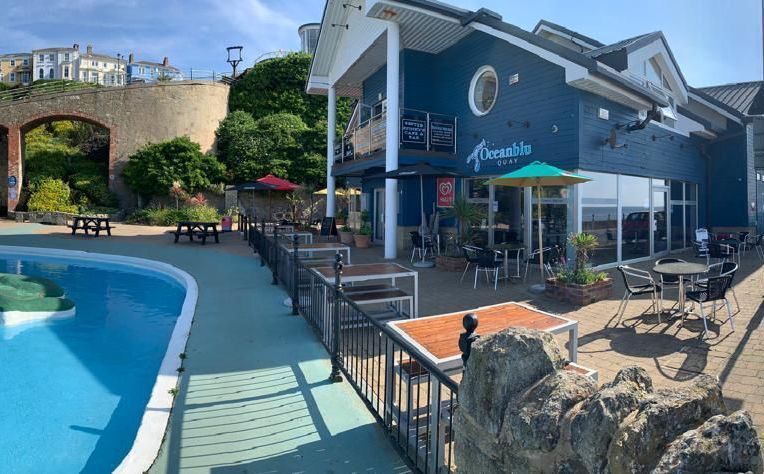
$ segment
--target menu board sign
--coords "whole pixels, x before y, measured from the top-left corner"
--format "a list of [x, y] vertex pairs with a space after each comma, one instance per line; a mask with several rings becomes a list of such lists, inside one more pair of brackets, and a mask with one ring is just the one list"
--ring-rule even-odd
[[400, 131], [401, 135], [401, 142], [408, 145], [418, 145], [426, 148], [426, 136], [427, 132], [426, 127], [426, 120], [410, 116], [401, 116], [401, 123]]
[[438, 151], [442, 151], [453, 152], [455, 144], [455, 125], [453, 119], [443, 119], [431, 118], [430, 123], [430, 141], [432, 149]]

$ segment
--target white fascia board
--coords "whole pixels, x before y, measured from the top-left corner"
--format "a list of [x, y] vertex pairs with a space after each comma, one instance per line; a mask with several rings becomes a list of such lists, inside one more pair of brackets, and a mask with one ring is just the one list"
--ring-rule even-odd
[[321, 95], [326, 95], [330, 84], [328, 77], [324, 76], [310, 76], [310, 77], [306, 85], [306, 91], [308, 94]]
[[477, 30], [504, 40], [511, 44], [516, 46], [564, 68], [567, 82], [584, 79], [589, 75], [587, 68], [568, 60], [550, 51], [532, 44], [513, 35], [500, 31], [481, 23], [475, 22], [469, 26]]
[[646, 61], [658, 54], [660, 67], [665, 70], [667, 69], [670, 74], [672, 92], [677, 95], [681, 105], [688, 103], [688, 91], [683, 82], [680, 74], [671, 58], [662, 39], [659, 38], [654, 41], [634, 51], [628, 55], [628, 60], [629, 70], [640, 76], [644, 75], [644, 71], [638, 71], [632, 68], [640, 66]]
[[638, 105], [638, 110], [646, 110], [651, 109], [653, 104], [645, 98], [626, 89], [618, 86], [611, 82], [596, 76], [587, 73], [587, 75], [583, 79], [596, 83], [602, 87], [610, 89], [626, 97], [631, 101]]
[[707, 107], [713, 110], [723, 116], [735, 122], [735, 123], [742, 124], [742, 120], [738, 117], [715, 105], [709, 102], [702, 97], [692, 92], [688, 92], [688, 97], [689, 97]]

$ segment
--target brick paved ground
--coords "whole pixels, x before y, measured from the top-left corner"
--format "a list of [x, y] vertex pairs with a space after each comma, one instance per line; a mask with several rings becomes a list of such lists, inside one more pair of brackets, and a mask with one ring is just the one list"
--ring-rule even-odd
[[[689, 381], [701, 373], [717, 375], [722, 383], [727, 404], [730, 409], [745, 408], [751, 412], [760, 433], [764, 434], [764, 334], [762, 327], [764, 286], [764, 270], [754, 250], [743, 256], [743, 264], [735, 278], [735, 288], [740, 304], [738, 313], [730, 294], [736, 331], [732, 332], [729, 324], [719, 324], [726, 321], [726, 310], [719, 310], [716, 323], [709, 321], [710, 337], [704, 340], [699, 339], [703, 326], [698, 316], [690, 316], [682, 328], [678, 318], [659, 323], [654, 313], [641, 314], [651, 306], [648, 297], [635, 297], [629, 304], [621, 324], [616, 326], [615, 314], [625, 289], [617, 270], [609, 271], [616, 278], [612, 298], [581, 308], [577, 308], [528, 291], [529, 284], [539, 280], [537, 270], [530, 273], [526, 283], [515, 280], [509, 283], [500, 281], [497, 292], [483, 279], [478, 281], [478, 289], [473, 289], [474, 272], [467, 273], [463, 285], [459, 283], [460, 274], [436, 269], [419, 269], [420, 315], [425, 316], [468, 309], [507, 301], [526, 302], [540, 309], [563, 315], [579, 321], [579, 363], [599, 370], [601, 383], [611, 380], [619, 369], [628, 365], [638, 365], [648, 370], [658, 388]], [[353, 249], [353, 263], [380, 261], [383, 249], [377, 247], [367, 250]], [[672, 290], [666, 294], [669, 305], [676, 300], [676, 291]], [[633, 265], [639, 268], [652, 269], [654, 261]], [[688, 253], [676, 255], [691, 261], [702, 262]], [[411, 266], [404, 257], [398, 263]]]

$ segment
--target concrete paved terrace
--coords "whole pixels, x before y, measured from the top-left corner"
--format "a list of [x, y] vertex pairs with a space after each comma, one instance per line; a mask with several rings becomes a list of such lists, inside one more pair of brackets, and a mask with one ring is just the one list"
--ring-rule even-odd
[[271, 276], [237, 234], [223, 234], [220, 244], [209, 243], [205, 246], [183, 242], [174, 246], [172, 236], [163, 233], [168, 229], [117, 224], [112, 237], [71, 237], [67, 228], [0, 221], [0, 245], [50, 247], [127, 255], [164, 261], [189, 272], [199, 283], [199, 297], [192, 331], [188, 343], [180, 389], [162, 450], [151, 472], [161, 473], [300, 472], [410, 472], [364, 404], [347, 383], [333, 384], [327, 381], [331, 366], [327, 352], [301, 317], [295, 317], [282, 303], [286, 296], [280, 288], [271, 285]]

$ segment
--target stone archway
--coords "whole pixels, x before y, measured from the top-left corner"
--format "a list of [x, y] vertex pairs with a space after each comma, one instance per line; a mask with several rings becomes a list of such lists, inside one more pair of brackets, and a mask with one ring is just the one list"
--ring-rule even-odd
[[[88, 123], [105, 129], [109, 132], [108, 173], [108, 182], [109, 190], [113, 189], [114, 177], [114, 170], [117, 154], [116, 127], [112, 124], [105, 122], [101, 119], [82, 112], [56, 112], [52, 111], [27, 117], [22, 124], [13, 124], [8, 128], [7, 165], [7, 172], [2, 176], [8, 176], [7, 201], [7, 211], [16, 209], [23, 190], [24, 172], [25, 134], [40, 125], [57, 121], [68, 120]], [[15, 187], [10, 186], [11, 182], [15, 182]]]

